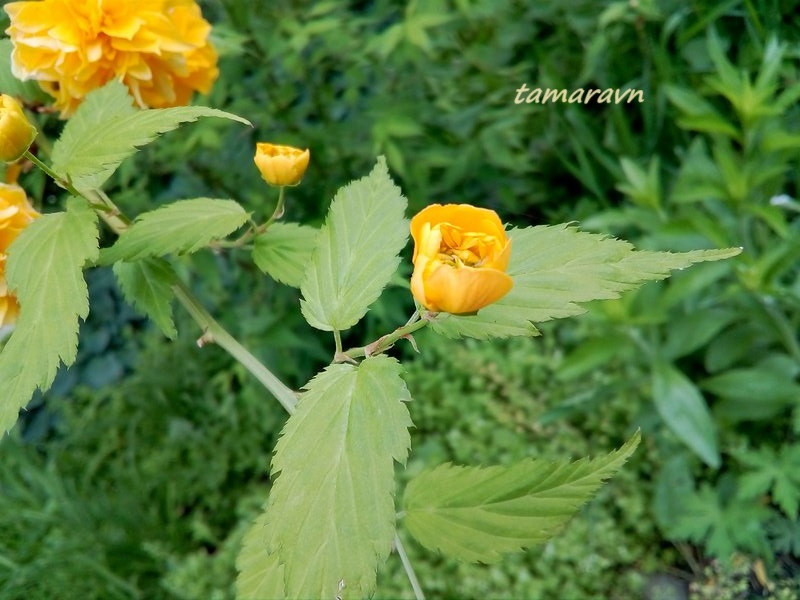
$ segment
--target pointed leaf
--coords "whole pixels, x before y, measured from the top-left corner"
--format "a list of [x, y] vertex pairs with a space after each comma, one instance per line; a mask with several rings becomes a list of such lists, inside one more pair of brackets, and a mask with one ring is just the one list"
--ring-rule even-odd
[[409, 483], [404, 496], [405, 521], [409, 531], [423, 546], [459, 560], [471, 562], [493, 562], [499, 560], [502, 554], [517, 551], [545, 541], [554, 535], [596, 491], [604, 481], [616, 473], [635, 450], [640, 440], [638, 431], [624, 446], [606, 456], [592, 460], [584, 459], [575, 462], [529, 459], [510, 466], [476, 467], [455, 466], [448, 463], [423, 472]]
[[[276, 570], [273, 555], [285, 566], [285, 592], [289, 598], [366, 598], [375, 587], [377, 566], [388, 555], [395, 529], [393, 461], [404, 462], [410, 445], [408, 429], [411, 423], [405, 404], [410, 398], [400, 374], [400, 365], [393, 359], [379, 355], [364, 361], [357, 367], [340, 363], [330, 366], [310, 381], [294, 415], [289, 418], [276, 448], [272, 469], [274, 481], [264, 519], [265, 527], [251, 539], [240, 562], [247, 565], [240, 574], [240, 588], [263, 580]], [[250, 558], [253, 552], [261, 552], [261, 561]]]
[[130, 303], [152, 319], [168, 339], [175, 339], [177, 332], [173, 321], [171, 304], [173, 296], [172, 287], [176, 280], [176, 276], [172, 268], [166, 261], [155, 258], [151, 258], [132, 262], [118, 262], [114, 264], [113, 270], [124, 296]]
[[514, 229], [509, 232], [513, 245], [508, 272], [514, 280], [514, 286], [509, 294], [497, 302], [482, 309], [474, 316], [441, 316], [432, 322], [433, 329], [449, 337], [472, 337], [479, 338], [539, 335], [533, 323], [572, 316], [586, 312], [579, 304], [594, 300], [619, 298], [621, 292], [635, 288], [647, 281], [667, 278], [671, 270], [682, 269], [698, 262], [718, 260], [738, 255], [742, 249], [702, 250], [680, 253], [637, 251], [627, 242], [596, 234], [585, 233], [563, 224]]
[[319, 230], [313, 227], [301, 225], [294, 223], [275, 223], [270, 226], [267, 232], [256, 237], [253, 250], [253, 259], [260, 270], [280, 282], [293, 287], [300, 287], [303, 281], [307, 267], [310, 262]]
[[409, 234], [408, 223], [403, 216], [407, 202], [391, 179], [384, 158], [380, 157], [376, 166], [369, 175], [345, 186], [337, 192], [317, 241], [311, 264], [301, 287], [303, 298], [301, 305], [303, 315], [312, 326], [324, 330], [344, 330], [358, 322], [388, 283], [400, 260], [398, 254], [403, 248]]
[[673, 366], [665, 362], [658, 362], [653, 369], [653, 396], [656, 407], [661, 417], [674, 434], [711, 467], [716, 468], [720, 466], [720, 457], [717, 439], [717, 431], [704, 397], [689, 379]]
[[244, 536], [242, 543], [242, 548], [236, 560], [236, 568], [240, 574], [236, 581], [236, 600], [282, 600], [287, 598], [284, 585], [285, 573], [285, 566], [279, 562], [277, 553], [269, 553], [267, 540], [273, 539], [272, 532], [268, 530], [268, 515], [266, 511], [261, 513]]
[[205, 246], [213, 240], [222, 238], [239, 228], [248, 220], [248, 215], [239, 204], [231, 200], [200, 198], [177, 201], [139, 216], [131, 227], [124, 231], [112, 247], [101, 252], [101, 264], [109, 264], [121, 260], [130, 261], [150, 256], [160, 256], [170, 253], [191, 253]]
[[43, 215], [31, 223], [12, 244], [8, 252], [6, 275], [9, 289], [15, 293], [21, 305], [20, 315], [13, 333], [0, 354], [0, 380], [2, 387], [0, 398], [0, 432], [8, 431], [17, 420], [19, 409], [26, 404], [37, 387], [44, 391], [49, 388], [61, 363], [69, 366], [75, 360], [78, 341], [78, 319], [88, 316], [89, 307], [87, 287], [82, 275], [82, 266], [96, 258], [98, 250], [96, 215], [81, 201], [71, 198], [66, 212]]
[[122, 161], [136, 152], [138, 148], [152, 141], [160, 134], [173, 130], [183, 123], [195, 121], [202, 117], [216, 117], [228, 119], [251, 125], [247, 120], [227, 112], [200, 106], [193, 106], [159, 109], [140, 110], [133, 107], [133, 101], [124, 85], [115, 79], [106, 85], [90, 93], [67, 123], [58, 141], [54, 144], [52, 156], [52, 168], [60, 175], [70, 180], [78, 190], [94, 189], [101, 186], [111, 175]]

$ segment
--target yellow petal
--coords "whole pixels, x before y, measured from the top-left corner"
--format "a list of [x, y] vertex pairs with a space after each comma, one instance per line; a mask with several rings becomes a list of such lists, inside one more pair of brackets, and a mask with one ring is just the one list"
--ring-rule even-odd
[[438, 263], [432, 269], [430, 264], [426, 265], [429, 272], [419, 275], [424, 287], [425, 307], [432, 311], [459, 314], [473, 313], [505, 296], [513, 288], [513, 279], [503, 271], [485, 268], [455, 267], [448, 264]]
[[492, 210], [473, 206], [468, 204], [452, 204], [444, 205], [434, 204], [428, 206], [413, 217], [410, 227], [412, 236], [416, 243], [423, 224], [428, 223], [435, 225], [441, 223], [448, 223], [465, 231], [472, 232], [481, 232], [505, 241], [506, 237], [504, 227], [497, 214]]

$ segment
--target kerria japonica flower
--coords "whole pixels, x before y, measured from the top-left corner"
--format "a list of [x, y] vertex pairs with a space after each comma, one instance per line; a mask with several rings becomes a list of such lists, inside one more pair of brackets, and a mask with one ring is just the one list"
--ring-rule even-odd
[[199, 6], [192, 0], [40, 0], [8, 3], [3, 7], [11, 20], [6, 32], [13, 42], [12, 69], [14, 76], [22, 80], [33, 79], [51, 96], [62, 117], [70, 116], [88, 93], [114, 79], [122, 81], [129, 89], [137, 104], [144, 109], [187, 105], [195, 91], [207, 93], [218, 76], [217, 53], [209, 41], [211, 26], [202, 16]]
[[511, 241], [507, 237], [502, 222], [494, 211], [465, 204], [434, 205], [421, 210], [411, 221], [411, 233], [415, 244], [413, 258], [414, 268], [411, 281], [411, 291], [417, 302], [429, 311], [459, 314], [471, 314], [505, 296], [513, 286], [513, 279], [506, 273], [511, 251]]
[[11, 244], [25, 227], [29, 225], [39, 214], [29, 203], [25, 191], [18, 186], [0, 183], [0, 327], [14, 323], [18, 315], [19, 307], [15, 297], [9, 292], [5, 276], [6, 252]]

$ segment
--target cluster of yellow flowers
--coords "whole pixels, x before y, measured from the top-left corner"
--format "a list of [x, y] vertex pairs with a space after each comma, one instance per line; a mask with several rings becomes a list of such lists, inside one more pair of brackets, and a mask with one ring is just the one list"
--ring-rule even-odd
[[[413, 258], [414, 268], [411, 281], [411, 292], [420, 305], [431, 312], [445, 312], [455, 314], [471, 314], [505, 296], [513, 286], [513, 280], [506, 272], [510, 257], [511, 243], [498, 216], [494, 211], [465, 204], [434, 205], [419, 212], [411, 221], [411, 233], [415, 243]], [[299, 183], [309, 163], [309, 151], [287, 146], [258, 143], [254, 161], [266, 182], [274, 186], [291, 186]]]
[[[4, 8], [10, 18], [8, 33], [13, 41], [12, 70], [19, 79], [35, 79], [54, 99], [64, 118], [74, 111], [86, 94], [115, 78], [126, 84], [140, 107], [160, 107], [187, 104], [194, 91], [207, 92], [218, 75], [216, 52], [208, 41], [210, 29], [194, 0], [43, 0], [8, 3]], [[433, 205], [422, 210], [411, 220], [411, 233], [415, 243], [411, 292], [419, 304], [429, 311], [469, 315], [507, 295], [514, 283], [506, 272], [512, 246], [495, 211], [467, 205]], [[18, 233], [39, 214], [29, 205], [24, 192], [13, 184], [0, 187], [0, 325], [14, 320], [18, 307], [8, 292], [4, 276], [5, 251]], [[258, 142], [254, 161], [266, 183], [280, 187], [298, 185], [310, 161], [309, 150]], [[26, 151], [36, 134], [17, 102], [4, 94], [0, 99], [0, 160], [14, 162]]]
[[64, 118], [74, 111], [86, 94], [115, 78], [123, 81], [141, 108], [187, 105], [194, 91], [207, 93], [218, 75], [217, 54], [209, 40], [211, 26], [203, 18], [199, 7], [194, 0], [40, 0], [8, 3], [4, 7], [11, 21], [6, 32], [13, 42], [12, 69], [16, 78], [37, 80], [42, 88], [55, 98], [55, 104]]
[[[5, 275], [6, 252], [11, 244], [23, 229], [40, 215], [29, 203], [25, 191], [15, 184], [0, 183], [0, 327], [12, 323], [16, 320], [19, 310], [15, 297], [9, 293]], [[20, 104], [13, 97], [4, 94], [0, 96], [0, 162], [13, 163], [22, 156], [31, 144], [37, 133], [36, 129], [29, 122]]]

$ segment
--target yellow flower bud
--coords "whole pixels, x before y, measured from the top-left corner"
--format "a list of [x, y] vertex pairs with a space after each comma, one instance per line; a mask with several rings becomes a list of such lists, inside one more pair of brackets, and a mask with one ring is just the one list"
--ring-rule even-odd
[[511, 242], [507, 238], [502, 222], [494, 211], [465, 204], [438, 205], [434, 204], [419, 212], [411, 221], [411, 233], [415, 243], [413, 259], [414, 267], [411, 282], [411, 291], [416, 300], [429, 311], [462, 314], [473, 313], [505, 296], [513, 286], [513, 280], [506, 272], [510, 256]]
[[0, 160], [7, 163], [16, 162], [30, 146], [38, 132], [29, 122], [21, 106], [13, 97], [3, 94], [0, 97]]
[[23, 189], [18, 186], [0, 183], [0, 326], [12, 324], [16, 320], [19, 310], [16, 299], [8, 290], [5, 274], [6, 252], [11, 244], [25, 227], [40, 215], [30, 204]]
[[294, 186], [300, 182], [310, 161], [310, 153], [308, 149], [302, 150], [288, 146], [265, 143], [258, 143], [254, 160], [264, 180], [269, 184], [275, 186]]

